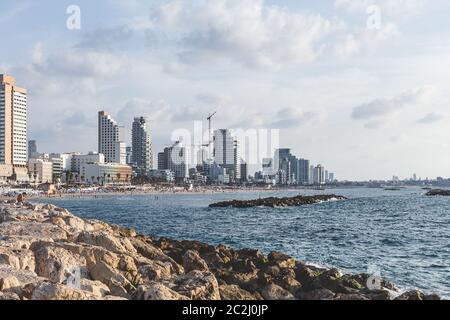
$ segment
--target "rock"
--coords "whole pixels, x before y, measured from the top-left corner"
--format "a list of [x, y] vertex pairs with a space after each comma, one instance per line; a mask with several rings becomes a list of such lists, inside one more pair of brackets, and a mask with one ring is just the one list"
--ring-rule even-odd
[[138, 254], [130, 241], [126, 238], [118, 238], [104, 231], [98, 232], [84, 232], [80, 233], [76, 241], [79, 242], [101, 247], [105, 249], [114, 253]]
[[151, 263], [140, 267], [139, 269], [139, 273], [145, 278], [151, 281], [163, 279], [171, 277], [174, 273], [171, 264], [167, 262], [155, 261], [151, 261]]
[[4, 264], [9, 265], [15, 269], [30, 270], [35, 270], [35, 258], [34, 253], [30, 250], [26, 249], [22, 249], [4, 248], [0, 247], [0, 264]]
[[11, 289], [16, 288], [21, 286], [21, 284], [17, 278], [13, 276], [6, 276], [8, 277], [0, 278], [0, 291], [5, 291]]
[[258, 300], [252, 294], [236, 285], [221, 285], [219, 288], [220, 295], [222, 300], [237, 300], [241, 301], [248, 300]]
[[243, 260], [240, 259], [236, 260], [232, 260], [230, 263], [230, 264], [234, 271], [238, 272], [239, 273], [251, 273], [258, 269], [256, 268], [254, 263], [249, 259], [247, 259]]
[[107, 296], [111, 294], [111, 292], [108, 286], [99, 281], [95, 281], [86, 279], [81, 279], [80, 284], [80, 289], [84, 291], [90, 292], [96, 296], [99, 297], [103, 297]]
[[21, 300], [19, 296], [15, 293], [11, 292], [0, 292], [0, 301], [16, 301]]
[[87, 274], [86, 265], [86, 260], [85, 258], [59, 247], [46, 246], [42, 246], [35, 250], [36, 266], [36, 273], [40, 276], [46, 278], [52, 282], [63, 283], [71, 277], [77, 276], [80, 278], [86, 278]]
[[29, 284], [34, 284], [39, 282], [43, 279], [39, 277], [33, 271], [27, 270], [21, 270], [15, 269], [12, 267], [8, 265], [0, 265], [0, 279], [6, 279], [12, 277], [16, 278], [20, 284], [21, 288]]
[[210, 272], [198, 271], [192, 271], [186, 274], [175, 276], [168, 280], [163, 280], [162, 283], [171, 289], [193, 300], [220, 300], [220, 296], [219, 287], [217, 280], [214, 275]]
[[143, 286], [139, 286], [137, 292], [136, 296], [138, 300], [189, 300], [189, 298], [185, 296], [180, 294], [164, 285], [160, 283], [152, 283], [149, 285]]
[[294, 206], [298, 206], [314, 204], [323, 202], [328, 201], [345, 200], [346, 198], [342, 196], [334, 195], [317, 195], [313, 196], [301, 196], [281, 198], [277, 198], [273, 197], [261, 199], [253, 200], [238, 200], [226, 201], [212, 204], [208, 207], [213, 208], [225, 208], [229, 207], [240, 208], [263, 207], [262, 206], [274, 208], [278, 208]]
[[436, 295], [426, 295], [423, 293], [417, 290], [413, 290], [404, 293], [395, 299], [396, 300], [410, 300], [414, 301], [429, 300], [440, 300], [440, 297]]
[[433, 189], [435, 190], [431, 190], [426, 193], [427, 196], [450, 196], [450, 190], [444, 189]]
[[366, 290], [360, 291], [371, 300], [385, 301], [386, 300], [392, 300], [393, 296], [392, 293], [387, 290], [379, 289], [381, 290]]
[[268, 256], [269, 263], [270, 263], [279, 267], [280, 268], [295, 268], [296, 264], [296, 263], [295, 259], [289, 256], [282, 253], [276, 252], [271, 252]]
[[275, 284], [269, 284], [261, 290], [261, 294], [265, 300], [294, 300], [294, 296], [288, 291]]
[[316, 301], [319, 300], [332, 300], [335, 298], [335, 294], [331, 291], [327, 289], [315, 289], [315, 290], [304, 292], [299, 293], [298, 298], [301, 300], [312, 300]]
[[98, 300], [98, 296], [97, 296], [92, 293], [78, 289], [70, 288], [64, 285], [46, 282], [44, 282], [34, 289], [32, 296], [32, 300]]
[[367, 297], [361, 294], [338, 294], [335, 298], [335, 300], [350, 301], [360, 301], [369, 300]]
[[67, 233], [60, 228], [54, 225], [41, 223], [31, 222], [5, 222], [0, 224], [0, 236], [12, 236], [16, 237], [21, 236], [25, 236], [31, 238], [37, 239], [40, 241], [59, 241], [67, 239]]
[[205, 271], [209, 271], [209, 268], [206, 262], [202, 259], [197, 251], [189, 250], [183, 255], [183, 266], [185, 270], [185, 272], [189, 272], [194, 270]]

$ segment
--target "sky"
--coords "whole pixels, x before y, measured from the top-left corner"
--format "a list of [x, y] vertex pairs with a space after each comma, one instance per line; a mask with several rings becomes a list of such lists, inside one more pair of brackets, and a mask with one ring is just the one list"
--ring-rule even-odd
[[[388, 179], [395, 175], [405, 179], [416, 173], [418, 177], [450, 176], [450, 86], [450, 2], [445, 0], [325, 0], [319, 1], [281, 0], [133, 0], [63, 1], [59, 0], [23, 1], [0, 0], [0, 36], [3, 40], [0, 52], [0, 73], [13, 74], [18, 85], [28, 89], [29, 138], [37, 140], [40, 152], [88, 151], [97, 149], [97, 111], [108, 111], [129, 132], [134, 116], [146, 116], [150, 119], [154, 154], [169, 144], [181, 129], [193, 131], [195, 121], [203, 121], [206, 130], [206, 118], [210, 112], [218, 111], [213, 123], [213, 128], [279, 129], [280, 147], [290, 148], [298, 157], [310, 159], [314, 164], [322, 164], [342, 180]], [[67, 11], [71, 5], [78, 6], [81, 15], [74, 20], [73, 11]], [[67, 26], [68, 19], [80, 22], [79, 28]]]

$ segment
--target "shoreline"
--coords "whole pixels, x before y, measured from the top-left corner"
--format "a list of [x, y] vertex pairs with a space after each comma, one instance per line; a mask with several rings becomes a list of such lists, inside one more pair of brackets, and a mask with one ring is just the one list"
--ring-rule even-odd
[[184, 241], [140, 235], [133, 230], [95, 220], [81, 219], [65, 209], [48, 204], [19, 204], [9, 201], [0, 204], [0, 299], [15, 300], [33, 299], [38, 300], [233, 300], [439, 300], [438, 295], [428, 295], [416, 290], [404, 292], [388, 282], [378, 278], [380, 286], [373, 286], [369, 274], [343, 274], [337, 269], [320, 267], [300, 261], [282, 253], [272, 252], [267, 255], [256, 249], [235, 250], [225, 245], [214, 246], [196, 241]]

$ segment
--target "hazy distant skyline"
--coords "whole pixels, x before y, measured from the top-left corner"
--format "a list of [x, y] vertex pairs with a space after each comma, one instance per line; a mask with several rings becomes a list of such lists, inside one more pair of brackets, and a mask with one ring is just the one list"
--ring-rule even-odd
[[[171, 131], [180, 128], [193, 129], [193, 120], [204, 120], [209, 112], [217, 111], [214, 128], [280, 128], [281, 147], [291, 148], [296, 155], [324, 165], [344, 180], [387, 179], [395, 175], [406, 178], [416, 173], [418, 177], [450, 176], [450, 108], [448, 85], [450, 81], [450, 2], [443, 0], [331, 0], [327, 1], [265, 0], [122, 1], [118, 0], [80, 1], [31, 1], [0, 1], [0, 34], [2, 41], [0, 72], [14, 75], [18, 85], [29, 90], [29, 138], [37, 141], [41, 152], [89, 151], [97, 149], [97, 111], [106, 110], [130, 131], [134, 116], [147, 116], [151, 120], [154, 154], [169, 144]], [[81, 30], [69, 30], [66, 26], [66, 7], [77, 4], [81, 9]], [[367, 8], [374, 4], [381, 9], [381, 28], [369, 29]]]

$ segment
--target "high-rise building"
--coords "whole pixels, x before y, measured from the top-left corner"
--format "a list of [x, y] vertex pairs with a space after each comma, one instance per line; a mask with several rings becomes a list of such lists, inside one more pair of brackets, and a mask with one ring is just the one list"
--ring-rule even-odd
[[333, 173], [329, 173], [329, 181], [330, 183], [334, 183], [335, 181], [335, 174]]
[[314, 169], [314, 184], [319, 185], [323, 185], [325, 182], [325, 170], [323, 166], [319, 164]]
[[0, 164], [8, 166], [12, 166], [16, 180], [20, 181], [24, 181], [28, 180], [27, 167], [28, 154], [27, 149], [27, 93], [26, 89], [20, 88], [15, 85], [15, 78], [7, 75], [0, 75]]
[[293, 184], [297, 183], [298, 179], [297, 172], [298, 164], [298, 160], [293, 154], [292, 156], [291, 150], [286, 148], [278, 149], [275, 152], [274, 162], [275, 166], [275, 172], [279, 177], [279, 183], [284, 184]]
[[38, 152], [37, 144], [36, 140], [31, 140], [29, 141], [28, 142], [28, 159], [33, 159]]
[[214, 143], [214, 150], [213, 154], [215, 163], [221, 167], [226, 169], [231, 179], [235, 181], [241, 179], [240, 168], [240, 146], [239, 141], [235, 139], [232, 135], [231, 130], [226, 129], [215, 130], [213, 139]]
[[124, 136], [124, 128], [118, 125], [117, 123], [110, 115], [103, 111], [100, 111], [98, 119], [98, 152], [104, 154], [106, 163], [111, 163], [126, 164], [126, 148]]
[[298, 183], [301, 184], [310, 184], [310, 161], [305, 159], [299, 159], [298, 162], [298, 166], [297, 170], [298, 174]]
[[130, 165], [131, 166], [133, 164], [132, 159], [132, 147], [128, 146], [126, 148], [126, 164]]
[[148, 122], [145, 117], [139, 117], [135, 118], [132, 126], [132, 162], [137, 170], [138, 174], [143, 176], [147, 176], [148, 172], [153, 166], [152, 142], [148, 126], [147, 127]]
[[240, 178], [241, 182], [247, 182], [248, 180], [248, 164], [242, 159], [241, 158], [240, 167]]
[[235, 158], [234, 151], [235, 143], [234, 145], [235, 140], [232, 135], [230, 130], [224, 129], [219, 130], [215, 130], [213, 139], [214, 143], [214, 150], [213, 154], [214, 156], [214, 160], [218, 165], [226, 167], [227, 165], [230, 169], [234, 169], [234, 162]]
[[179, 182], [183, 182], [188, 178], [189, 174], [188, 156], [186, 148], [182, 146], [181, 142], [177, 141], [170, 147], [165, 148], [164, 151], [158, 154], [158, 170], [169, 170], [173, 172], [175, 179]]

